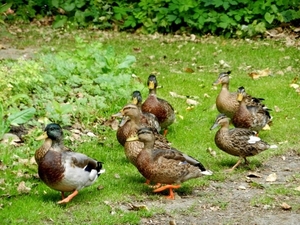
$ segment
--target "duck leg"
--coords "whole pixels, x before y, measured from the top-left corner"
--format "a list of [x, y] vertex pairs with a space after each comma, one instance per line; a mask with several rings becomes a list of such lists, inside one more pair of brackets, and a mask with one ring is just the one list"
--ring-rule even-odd
[[163, 137], [164, 135], [166, 138], [168, 131], [168, 129], [164, 129], [163, 133]]
[[75, 190], [75, 191], [66, 198], [65, 198], [62, 200], [58, 202], [58, 204], [67, 203], [73, 199], [71, 198], [73, 198], [78, 194], [78, 190]]
[[242, 159], [241, 157], [236, 164], [230, 169], [226, 170], [229, 172], [231, 172], [241, 163]]
[[65, 199], [64, 192], [61, 192], [62, 201], [63, 200]]
[[169, 189], [169, 196], [166, 197], [166, 198], [174, 200], [175, 199], [174, 195], [173, 190], [174, 189], [180, 188], [180, 185], [167, 185], [160, 187], [154, 190], [153, 192], [156, 192], [154, 193], [158, 192], [165, 191], [163, 190]]

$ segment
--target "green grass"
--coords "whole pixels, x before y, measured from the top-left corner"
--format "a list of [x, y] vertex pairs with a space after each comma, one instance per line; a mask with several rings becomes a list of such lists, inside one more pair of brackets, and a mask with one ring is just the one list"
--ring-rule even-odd
[[[282, 154], [290, 149], [299, 149], [299, 99], [299, 94], [289, 86], [293, 79], [299, 75], [299, 49], [293, 46], [286, 46], [284, 41], [262, 40], [251, 41], [239, 40], [228, 40], [216, 37], [197, 38], [197, 42], [189, 41], [189, 37], [159, 36], [145, 36], [122, 33], [79, 30], [54, 30], [42, 27], [22, 26], [18, 32], [17, 27], [10, 27], [10, 32], [0, 31], [1, 44], [23, 49], [30, 47], [42, 53], [55, 53], [60, 49], [73, 49], [75, 36], [79, 36], [88, 42], [93, 41], [102, 42], [105, 47], [113, 46], [117, 55], [134, 55], [137, 61], [132, 69], [144, 85], [149, 74], [153, 72], [157, 74], [159, 85], [158, 95], [169, 101], [177, 111], [177, 120], [170, 128], [167, 137], [173, 146], [197, 158], [208, 168], [214, 172], [213, 176], [187, 181], [178, 191], [179, 195], [189, 195], [194, 188], [208, 185], [210, 181], [224, 181], [230, 176], [222, 171], [236, 164], [237, 158], [224, 153], [215, 146], [214, 137], [216, 130], [209, 129], [218, 113], [214, 105], [220, 87], [214, 88], [212, 84], [220, 72], [226, 70], [232, 70], [230, 86], [231, 91], [235, 91], [239, 86], [244, 86], [247, 92], [254, 96], [265, 98], [265, 104], [272, 109], [273, 123], [271, 130], [261, 132], [260, 137], [269, 143], [279, 145], [278, 150], [269, 150], [249, 159], [250, 167], [240, 167], [232, 173], [236, 174], [259, 167], [263, 162], [272, 156]], [[135, 168], [125, 159], [123, 148], [116, 142], [115, 131], [96, 123], [90, 130], [97, 134], [98, 138], [88, 138], [82, 143], [74, 143], [66, 140], [66, 145], [104, 162], [105, 172], [93, 186], [83, 189], [66, 207], [55, 204], [61, 198], [59, 193], [50, 189], [36, 178], [36, 166], [29, 163], [21, 163], [17, 158], [30, 159], [41, 143], [33, 140], [41, 131], [41, 127], [36, 127], [26, 136], [24, 145], [19, 147], [1, 146], [0, 157], [1, 163], [8, 168], [1, 171], [0, 194], [0, 221], [4, 224], [33, 224], [39, 222], [46, 224], [139, 224], [140, 218], [162, 213], [164, 209], [154, 208], [149, 210], [131, 211], [127, 210], [127, 203], [161, 199], [161, 194], [153, 194], [150, 189], [142, 184], [144, 180]], [[184, 99], [170, 97], [170, 91], [186, 96], [193, 96], [200, 103], [190, 111]], [[273, 76], [252, 80], [247, 74], [252, 71], [270, 68]], [[28, 194], [18, 194], [17, 187], [22, 180], [32, 189]], [[258, 203], [269, 204], [274, 198], [266, 196], [252, 201]], [[220, 59], [229, 64], [231, 68], [221, 68]], [[112, 105], [111, 110], [104, 113], [108, 116], [116, 112], [116, 107]], [[212, 157], [207, 151], [209, 147], [216, 151], [216, 157]], [[146, 87], [140, 91], [145, 99], [148, 91]], [[185, 68], [194, 69], [193, 73], [185, 73]], [[281, 194], [281, 188], [271, 195]], [[227, 202], [221, 203], [220, 208], [226, 207]], [[133, 90], [128, 90], [128, 101]]]

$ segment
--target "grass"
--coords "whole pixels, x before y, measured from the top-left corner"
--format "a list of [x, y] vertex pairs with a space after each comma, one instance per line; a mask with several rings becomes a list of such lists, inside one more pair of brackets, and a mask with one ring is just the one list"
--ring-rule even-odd
[[[133, 54], [137, 59], [133, 69], [144, 85], [149, 73], [157, 73], [159, 85], [163, 86], [158, 91], [158, 95], [169, 101], [177, 111], [177, 121], [171, 126], [167, 137], [173, 146], [197, 158], [207, 167], [214, 172], [214, 176], [187, 181], [178, 191], [179, 195], [188, 195], [196, 187], [206, 186], [212, 181], [222, 182], [231, 176], [222, 172], [236, 163], [237, 158], [224, 153], [215, 146], [214, 141], [215, 130], [209, 131], [217, 113], [214, 103], [220, 87], [214, 88], [212, 84], [220, 71], [232, 70], [230, 86], [231, 91], [235, 91], [242, 84], [251, 95], [265, 98], [266, 105], [272, 109], [273, 123], [271, 130], [261, 132], [260, 137], [269, 143], [279, 145], [279, 149], [266, 151], [249, 159], [251, 167], [239, 167], [234, 173], [238, 173], [259, 167], [262, 162], [275, 155], [280, 155], [291, 149], [298, 150], [299, 140], [299, 94], [289, 86], [294, 78], [299, 76], [299, 47], [286, 45], [284, 40], [228, 40], [217, 37], [200, 37], [195, 41], [191, 41], [189, 37], [165, 35], [147, 36], [122, 33], [79, 30], [53, 30], [47, 27], [26, 26], [12, 26], [8, 30], [1, 30], [0, 37], [4, 46], [8, 45], [18, 49], [32, 48], [41, 53], [55, 53], [57, 49], [72, 49], [75, 35], [88, 42], [93, 41], [102, 42], [104, 46], [113, 46], [117, 54]], [[162, 208], [134, 211], [128, 210], [128, 203], [161, 199], [161, 194], [154, 194], [141, 183], [145, 181], [134, 167], [125, 159], [123, 150], [115, 138], [115, 131], [97, 124], [93, 127], [88, 127], [99, 136], [95, 138], [90, 137], [80, 144], [66, 141], [66, 145], [76, 147], [76, 151], [82, 152], [104, 162], [105, 172], [93, 186], [83, 189], [67, 206], [60, 206], [55, 203], [61, 198], [59, 193], [50, 189], [36, 178], [36, 166], [28, 161], [24, 162], [19, 159], [31, 159], [35, 151], [42, 143], [33, 140], [42, 131], [37, 126], [26, 136], [24, 145], [19, 147], [2, 145], [0, 155], [1, 162], [0, 195], [0, 219], [3, 224], [30, 224], [40, 222], [47, 224], [139, 224], [140, 218], [165, 213]], [[270, 68], [273, 76], [264, 77], [253, 81], [247, 74], [252, 71], [265, 69]], [[186, 96], [191, 96], [200, 103], [190, 110], [184, 99], [171, 97], [170, 91]], [[27, 186], [32, 189], [28, 193], [18, 193], [17, 188], [21, 181], [25, 181]], [[258, 203], [270, 204], [274, 199], [268, 195], [259, 199], [253, 200], [254, 204]], [[208, 152], [208, 147], [216, 152], [216, 157], [211, 156]], [[231, 68], [224, 68], [220, 62], [223, 59]], [[148, 91], [146, 87], [141, 91], [145, 99]], [[111, 109], [106, 115], [114, 114], [116, 106]], [[282, 194], [279, 187], [272, 195]], [[227, 203], [220, 202], [220, 208], [226, 207]], [[128, 102], [132, 90], [128, 90]], [[192, 69], [193, 73], [185, 72]]]

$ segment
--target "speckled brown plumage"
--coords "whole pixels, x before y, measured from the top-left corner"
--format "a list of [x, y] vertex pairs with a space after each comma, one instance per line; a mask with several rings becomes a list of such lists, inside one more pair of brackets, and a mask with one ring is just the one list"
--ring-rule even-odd
[[[161, 148], [166, 149], [170, 148], [170, 144], [167, 139], [152, 128], [149, 124], [145, 124], [141, 122], [141, 112], [137, 106], [133, 104], [126, 104], [121, 111], [124, 116], [128, 117], [128, 119], [124, 125], [122, 126], [124, 130], [126, 130], [127, 135], [126, 139], [133, 136], [136, 136], [137, 132], [138, 129], [142, 127], [150, 127], [155, 133], [155, 146]], [[137, 140], [135, 141], [125, 142], [124, 147], [125, 154], [128, 159], [132, 164], [136, 165], [136, 158], [139, 153], [143, 147], [143, 143]]]
[[156, 116], [153, 114], [149, 112], [143, 112], [142, 109], [142, 97], [140, 91], [134, 91], [132, 94], [132, 103], [136, 105], [138, 105], [137, 106], [141, 112], [141, 123], [143, 124], [147, 124], [147, 126], [151, 127], [157, 131], [158, 132], [160, 132], [161, 128], [158, 120]]
[[240, 128], [247, 128], [255, 131], [258, 132], [267, 125], [271, 118], [271, 117], [269, 113], [269, 109], [262, 104], [259, 99], [255, 99], [253, 98], [252, 104], [246, 104], [246, 93], [244, 88], [240, 87], [237, 92], [237, 99], [239, 103], [239, 106], [237, 110], [234, 114], [232, 118], [232, 122], [235, 127]]
[[157, 97], [156, 91], [157, 85], [157, 81], [156, 76], [151, 74], [148, 78], [148, 82], [149, 94], [147, 98], [143, 104], [142, 105], [142, 111], [144, 112], [148, 112], [154, 114], [157, 118], [160, 124], [161, 128], [166, 130], [168, 126], [170, 126], [175, 120], [175, 113], [173, 108], [170, 103], [163, 99]]
[[[77, 195], [79, 190], [94, 183], [99, 175], [105, 171], [102, 168], [102, 163], [90, 158], [83, 154], [71, 151], [63, 145], [63, 135], [61, 127], [57, 124], [48, 124], [45, 129], [45, 133], [37, 140], [45, 139], [43, 144], [35, 153], [35, 159], [38, 165], [38, 173], [41, 179], [46, 185], [55, 190], [61, 191], [62, 195], [62, 200], [58, 202], [60, 204], [69, 202], [73, 197]], [[72, 192], [66, 199], [64, 196], [64, 192]]]
[[[217, 85], [221, 84], [222, 86], [220, 91], [216, 99], [216, 104], [217, 110], [221, 113], [225, 114], [227, 117], [232, 118], [234, 113], [235, 113], [239, 106], [239, 104], [237, 100], [237, 93], [235, 92], [230, 92], [229, 89], [229, 76], [231, 72], [232, 71], [227, 71], [229, 72], [223, 72], [219, 74], [218, 78], [213, 84], [213, 85]], [[246, 103], [247, 105], [250, 100], [251, 102], [251, 96], [247, 95], [245, 98]]]
[[[192, 164], [187, 160], [186, 155], [174, 149], [156, 149], [154, 146], [154, 142], [155, 138], [151, 129], [147, 128], [143, 128], [138, 131], [138, 139], [144, 143], [144, 147], [140, 153], [137, 158], [137, 167], [140, 173], [146, 178], [156, 183], [167, 184], [167, 186], [156, 189], [154, 192], [163, 191], [161, 190], [169, 189], [170, 193], [169, 198], [173, 199], [174, 197], [172, 190], [174, 188], [178, 188], [181, 186], [177, 184], [179, 184], [186, 181], [190, 179], [199, 177], [203, 175], [210, 175], [213, 173], [207, 170], [202, 166], [202, 169]], [[200, 162], [197, 163], [202, 165]], [[195, 159], [192, 160], [196, 161]]]
[[231, 155], [240, 157], [239, 161], [233, 166], [231, 170], [237, 167], [240, 163], [243, 158], [247, 164], [247, 157], [256, 155], [270, 148], [276, 148], [277, 146], [272, 145], [272, 146], [267, 143], [256, 136], [256, 132], [248, 129], [240, 128], [235, 128], [229, 129], [229, 118], [222, 114], [218, 115], [214, 124], [210, 129], [213, 129], [219, 125], [221, 128], [216, 132], [215, 137], [215, 143], [219, 149]]
[[[136, 105], [139, 110], [140, 110], [139, 117], [140, 121], [138, 123], [143, 125], [144, 126], [150, 127], [154, 129], [158, 132], [160, 132], [161, 128], [157, 119], [156, 116], [151, 113], [144, 112], [143, 113], [141, 109], [142, 99], [141, 93], [138, 91], [134, 91], [132, 94], [132, 104]], [[128, 117], [124, 116], [123, 116], [122, 120], [118, 129], [116, 133], [116, 136], [119, 143], [123, 146], [124, 146], [127, 138], [132, 135], [131, 127], [130, 123], [127, 123]], [[113, 115], [115, 117], [119, 116], [120, 113]], [[138, 119], [138, 115], [137, 117], [134, 119]]]

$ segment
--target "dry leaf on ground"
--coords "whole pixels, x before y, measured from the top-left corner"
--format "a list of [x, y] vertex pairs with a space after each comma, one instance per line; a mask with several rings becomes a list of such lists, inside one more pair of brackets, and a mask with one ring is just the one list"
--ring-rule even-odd
[[273, 173], [269, 175], [266, 179], [267, 182], [273, 182], [277, 180], [277, 176], [276, 173]]
[[285, 210], [290, 210], [292, 207], [286, 203], [284, 201], [281, 205], [281, 208]]
[[267, 68], [263, 70], [254, 71], [249, 73], [248, 75], [253, 79], [259, 79], [260, 77], [264, 77], [272, 75], [271, 74], [271, 70], [268, 68]]
[[29, 193], [31, 189], [32, 188], [27, 187], [24, 181], [23, 181], [19, 183], [17, 190], [20, 194], [27, 193]]

